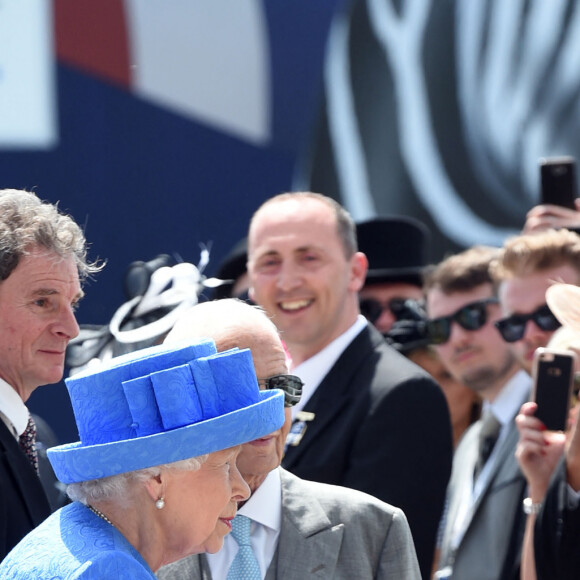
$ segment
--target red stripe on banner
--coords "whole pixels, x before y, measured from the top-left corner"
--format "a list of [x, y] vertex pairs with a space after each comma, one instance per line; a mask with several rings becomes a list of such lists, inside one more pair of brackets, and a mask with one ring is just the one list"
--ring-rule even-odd
[[56, 49], [59, 60], [82, 69], [87, 72], [128, 88], [131, 82], [129, 60], [130, 60], [124, 5], [123, 0], [53, 0], [54, 14]]

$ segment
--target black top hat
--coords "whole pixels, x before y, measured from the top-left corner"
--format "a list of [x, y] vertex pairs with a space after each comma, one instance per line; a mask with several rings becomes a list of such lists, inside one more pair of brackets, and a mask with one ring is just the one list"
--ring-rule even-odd
[[230, 280], [230, 281], [215, 288], [213, 298], [218, 299], [230, 297], [232, 288], [236, 280], [247, 271], [247, 239], [245, 236], [235, 244], [228, 254], [220, 264], [215, 277], [222, 280]]
[[422, 272], [426, 264], [426, 257], [427, 245], [430, 233], [426, 225], [416, 219], [407, 217], [376, 217], [356, 224], [359, 250], [365, 253], [369, 262], [369, 268], [366, 279], [366, 283], [385, 282], [406, 282], [422, 287]]

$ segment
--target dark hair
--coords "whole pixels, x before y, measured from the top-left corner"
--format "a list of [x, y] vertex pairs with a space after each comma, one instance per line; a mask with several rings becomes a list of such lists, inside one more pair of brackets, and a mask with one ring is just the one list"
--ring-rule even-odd
[[459, 292], [469, 291], [483, 284], [494, 284], [490, 271], [490, 265], [499, 253], [499, 248], [478, 245], [448, 257], [431, 269], [427, 269], [424, 280], [424, 289], [425, 293], [434, 288], [440, 289], [443, 293], [448, 294]]

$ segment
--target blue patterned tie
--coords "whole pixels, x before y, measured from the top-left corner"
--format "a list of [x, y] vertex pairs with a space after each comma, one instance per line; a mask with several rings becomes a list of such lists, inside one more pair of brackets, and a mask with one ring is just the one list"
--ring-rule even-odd
[[261, 580], [261, 572], [256, 558], [250, 543], [250, 527], [251, 521], [248, 517], [241, 515], [236, 515], [232, 522], [232, 535], [240, 547], [230, 567], [226, 580]]

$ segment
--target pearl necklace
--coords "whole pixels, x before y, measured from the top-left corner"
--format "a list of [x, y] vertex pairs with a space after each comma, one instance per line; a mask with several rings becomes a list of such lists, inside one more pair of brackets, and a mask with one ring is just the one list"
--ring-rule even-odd
[[99, 510], [92, 506], [87, 504], [87, 507], [96, 515], [105, 521], [109, 524], [114, 527], [110, 519], [104, 514]]

